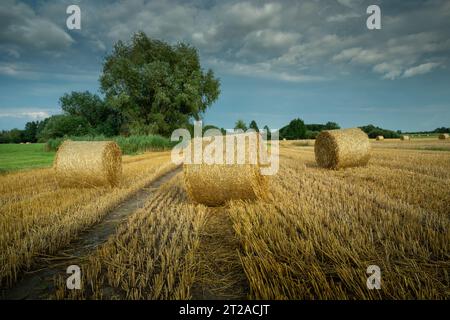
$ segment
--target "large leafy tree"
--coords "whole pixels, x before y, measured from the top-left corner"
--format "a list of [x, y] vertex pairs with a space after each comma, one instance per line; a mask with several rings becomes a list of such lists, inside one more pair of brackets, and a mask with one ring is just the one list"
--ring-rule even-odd
[[139, 32], [133, 36], [132, 40], [129, 44], [119, 41], [115, 45], [112, 53], [106, 57], [103, 66], [103, 72], [100, 78], [101, 88], [106, 95], [107, 102], [122, 112], [128, 120], [131, 133], [157, 133], [165, 135], [169, 135], [175, 128], [186, 127], [192, 118], [198, 120], [206, 110], [218, 97], [220, 93], [220, 83], [211, 69], [205, 72], [201, 67], [197, 50], [192, 46], [182, 43], [172, 46], [164, 42], [148, 38], [145, 33]]

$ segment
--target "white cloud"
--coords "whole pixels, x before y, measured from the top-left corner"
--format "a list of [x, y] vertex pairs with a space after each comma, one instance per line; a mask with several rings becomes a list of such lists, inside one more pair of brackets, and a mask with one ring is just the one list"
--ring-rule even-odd
[[31, 65], [33, 64], [17, 63], [0, 63], [0, 75], [11, 77], [18, 79], [37, 80], [47, 80], [83, 82], [95, 82], [98, 78], [98, 72], [94, 71], [87, 71], [76, 69], [60, 71], [58, 70], [38, 69], [39, 66]]
[[439, 66], [439, 63], [428, 62], [430, 63], [425, 63], [408, 69], [404, 71], [403, 76], [403, 77], [407, 78], [412, 77], [418, 75], [420, 75], [431, 72], [433, 69]]
[[362, 48], [358, 47], [353, 47], [355, 48], [350, 48], [342, 50], [339, 54], [334, 55], [332, 58], [332, 60], [337, 62], [346, 61], [350, 60], [357, 55], [362, 51]]
[[[441, 1], [431, 2], [427, 5], [405, 6], [400, 10], [387, 10], [383, 14], [383, 31], [370, 33], [366, 28], [364, 19], [365, 9], [363, 0], [314, 0], [277, 2], [273, 1], [263, 2], [254, 0], [226, 2], [182, 1], [173, 0], [165, 2], [157, 1], [130, 0], [125, 3], [118, 1], [109, 3], [106, 11], [102, 2], [83, 2], [82, 9], [83, 20], [82, 29], [78, 34], [81, 47], [77, 53], [85, 54], [83, 61], [90, 61], [97, 66], [99, 53], [109, 50], [114, 42], [121, 40], [128, 41], [134, 32], [141, 30], [151, 37], [174, 43], [181, 41], [191, 43], [199, 49], [202, 60], [213, 60], [228, 61], [237, 65], [248, 65], [250, 69], [261, 62], [269, 65], [271, 71], [279, 75], [286, 73], [303, 79], [305, 71], [319, 78], [331, 78], [337, 74], [350, 74], [354, 72], [372, 72], [381, 78], [392, 79], [400, 78], [407, 70], [432, 61], [447, 65], [450, 55], [450, 20], [445, 17], [450, 7]], [[62, 26], [63, 18], [57, 15], [69, 1], [57, 2], [39, 2], [34, 8], [8, 0], [8, 6], [13, 10], [0, 9], [0, 40], [8, 45], [8, 59], [0, 59], [0, 65], [33, 50], [37, 52], [48, 50], [69, 54], [67, 49], [74, 41]], [[24, 69], [2, 66], [0, 73], [10, 76], [25, 76]], [[430, 21], [426, 26], [411, 23], [411, 21]], [[400, 4], [386, 4], [394, 9]], [[25, 17], [31, 17], [31, 22], [24, 21]], [[34, 43], [30, 39], [41, 39]]]
[[36, 50], [53, 52], [67, 49], [74, 41], [71, 36], [67, 33], [59, 26], [53, 22], [39, 16], [35, 12], [31, 7], [23, 3], [19, 3], [15, 1], [7, 0], [0, 8], [0, 40], [3, 46], [9, 46], [13, 48], [21, 47], [22, 51], [27, 50]]
[[386, 79], [393, 80], [397, 78], [401, 75], [402, 71], [400, 67], [394, 63], [390, 62], [392, 63], [383, 62], [383, 63], [378, 64], [373, 67], [373, 71], [377, 73], [383, 74], [383, 78]]
[[361, 0], [337, 0], [337, 2], [343, 6], [351, 8], [356, 6], [360, 4], [361, 2]]
[[251, 58], [262, 57], [261, 60], [267, 60], [267, 58], [272, 58], [278, 56], [282, 53], [287, 51], [291, 47], [297, 43], [301, 37], [301, 35], [297, 33], [280, 31], [269, 29], [265, 29], [263, 30], [257, 30], [247, 34], [243, 40], [244, 43], [242, 47], [236, 54], [237, 57], [249, 57]]
[[267, 3], [263, 5], [253, 4], [249, 2], [240, 2], [233, 4], [225, 10], [223, 18], [227, 19], [230, 24], [238, 24], [244, 26], [253, 26], [258, 25], [259, 27], [261, 23], [274, 24], [279, 23], [281, 19], [280, 14], [283, 8], [280, 3]]
[[259, 30], [249, 33], [244, 39], [246, 42], [246, 44], [250, 43], [253, 45], [257, 44], [262, 47], [267, 48], [272, 48], [276, 47], [288, 48], [296, 43], [300, 37], [299, 33], [285, 32], [268, 29], [263, 30]]
[[343, 22], [348, 20], [351, 19], [360, 17], [362, 15], [355, 13], [349, 13], [345, 14], [339, 14], [331, 16], [330, 16], [325, 20], [328, 22]]
[[301, 82], [322, 81], [327, 80], [326, 78], [319, 76], [296, 73], [291, 73], [284, 71], [273, 70], [270, 63], [265, 62], [261, 63], [247, 64], [236, 63], [215, 59], [208, 61], [208, 64], [219, 70], [224, 73], [235, 75], [239, 75], [249, 77], [270, 79], [289, 82]]
[[17, 75], [18, 71], [12, 66], [8, 65], [0, 65], [0, 74], [11, 76], [13, 76]]
[[376, 50], [364, 49], [357, 47], [355, 48], [351, 48], [343, 50], [338, 54], [333, 56], [331, 60], [338, 62], [344, 61], [348, 61], [361, 64], [372, 64], [384, 59], [384, 55]]
[[8, 112], [0, 112], [0, 118], [23, 118], [35, 120], [41, 120], [46, 118], [50, 116], [50, 113], [46, 111], [19, 111], [13, 112], [15, 111], [10, 111]]

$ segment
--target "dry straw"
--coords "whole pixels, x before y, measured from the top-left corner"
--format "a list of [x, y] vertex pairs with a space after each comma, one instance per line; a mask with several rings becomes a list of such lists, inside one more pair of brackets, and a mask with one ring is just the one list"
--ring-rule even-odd
[[378, 141], [380, 141], [384, 140], [384, 136], [380, 136], [382, 135], [376, 137], [377, 142]]
[[400, 139], [404, 141], [409, 141], [410, 139], [411, 138], [407, 135], [403, 135], [403, 137], [402, 135]]
[[[245, 137], [245, 161], [241, 164], [236, 161], [239, 150], [234, 143], [232, 150], [229, 145], [227, 150], [235, 155], [234, 161], [220, 164], [215, 163], [211, 164], [203, 162], [199, 164], [191, 164], [185, 163], [183, 166], [185, 186], [190, 199], [194, 202], [204, 204], [208, 206], [220, 206], [233, 199], [249, 200], [264, 199], [267, 197], [268, 187], [268, 178], [260, 173], [260, 167], [265, 164], [258, 160], [256, 163], [251, 161], [252, 155], [258, 159], [262, 146], [259, 134], [253, 134], [256, 139], [248, 139], [253, 135], [247, 133], [233, 136], [238, 137]], [[219, 139], [223, 139], [224, 153], [226, 153], [227, 149], [224, 137], [215, 137]], [[204, 146], [208, 144], [203, 143]]]
[[120, 180], [122, 172], [122, 162], [121, 151], [119, 147], [115, 142], [109, 141], [65, 141], [59, 148], [55, 158], [54, 165], [57, 181], [60, 186], [97, 186], [104, 185], [117, 186]]
[[317, 136], [315, 144], [315, 157], [319, 166], [327, 168], [336, 169], [348, 167], [363, 166], [367, 164], [370, 158], [370, 142], [367, 134], [358, 128], [350, 128], [352, 129], [332, 130], [323, 131]]
[[444, 134], [440, 134], [439, 137], [439, 139], [444, 140], [448, 139], [450, 136], [449, 134], [445, 133]]

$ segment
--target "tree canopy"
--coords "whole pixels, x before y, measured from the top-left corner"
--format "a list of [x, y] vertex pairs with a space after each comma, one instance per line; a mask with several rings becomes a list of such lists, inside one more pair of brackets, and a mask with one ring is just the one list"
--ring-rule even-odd
[[259, 132], [259, 129], [255, 120], [252, 120], [249, 125], [249, 128], [255, 130], [257, 132]]
[[40, 141], [45, 141], [52, 138], [62, 137], [66, 135], [73, 135], [78, 136], [85, 135], [91, 133], [90, 127], [86, 119], [80, 116], [70, 115], [55, 115], [48, 118], [46, 122], [45, 127], [39, 133], [38, 137]]
[[113, 136], [119, 134], [120, 129], [123, 122], [123, 118], [120, 112], [108, 106], [105, 101], [101, 99], [98, 95], [86, 91], [84, 92], [72, 92], [69, 94], [64, 94], [60, 99], [61, 109], [68, 115], [80, 117], [86, 120], [86, 121], [96, 134], [99, 134], [107, 136]]
[[245, 131], [248, 129], [246, 123], [242, 120], [240, 119], [236, 121], [234, 129], [237, 130], [239, 129]]
[[123, 113], [129, 123], [131, 133], [156, 133], [168, 136], [176, 128], [185, 127], [191, 119], [199, 120], [204, 112], [216, 101], [220, 93], [220, 81], [214, 75], [212, 69], [205, 72], [201, 67], [197, 50], [188, 44], [182, 43], [173, 46], [161, 41], [150, 39], [143, 31], [135, 34], [129, 44], [119, 41], [115, 45], [112, 53], [106, 57], [103, 66], [103, 72], [100, 78], [101, 89], [106, 95], [107, 103]]
[[360, 127], [360, 129], [364, 131], [369, 137], [370, 138], [376, 138], [376, 137], [381, 135], [385, 138], [399, 138], [400, 136], [397, 132], [390, 130], [385, 129], [369, 124], [370, 125]]
[[283, 139], [285, 138], [289, 140], [302, 139], [306, 138], [306, 127], [303, 120], [302, 120], [298, 118], [293, 120], [292, 120], [289, 124], [281, 129], [280, 130], [280, 138]]

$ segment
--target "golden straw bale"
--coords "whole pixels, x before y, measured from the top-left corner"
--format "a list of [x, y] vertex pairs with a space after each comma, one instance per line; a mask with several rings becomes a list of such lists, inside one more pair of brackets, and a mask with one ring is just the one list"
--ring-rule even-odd
[[[228, 200], [238, 199], [247, 200], [266, 199], [268, 190], [268, 181], [267, 177], [262, 175], [260, 169], [264, 165], [265, 157], [260, 152], [259, 148], [263, 148], [262, 140], [258, 134], [253, 135], [248, 133], [233, 135], [233, 139], [245, 138], [245, 150], [239, 149], [236, 144], [230, 145], [226, 144], [226, 137], [215, 137], [223, 141], [224, 162], [220, 163], [206, 162], [205, 158], [199, 163], [184, 163], [183, 167], [186, 190], [190, 198], [193, 202], [200, 203], [210, 206], [219, 206], [225, 204]], [[245, 152], [244, 161], [242, 164], [237, 161], [237, 155], [243, 151]], [[226, 162], [226, 152], [234, 154], [234, 158], [232, 162]], [[256, 137], [256, 140], [249, 137]], [[204, 147], [208, 144], [203, 143]]]
[[242, 199], [253, 200], [266, 198], [268, 186], [268, 182], [266, 176], [261, 175], [258, 165], [252, 165], [244, 164], [245, 165], [234, 164], [236, 165], [218, 164], [209, 165], [205, 164], [190, 164], [184, 166], [184, 179], [187, 192], [192, 201], [210, 206], [219, 206], [232, 199]]
[[122, 154], [119, 146], [114, 141], [65, 141], [59, 148], [54, 161], [54, 169], [59, 186], [96, 186], [103, 185], [118, 186], [122, 172]]
[[444, 140], [448, 139], [450, 136], [449, 134], [445, 133], [439, 135], [439, 139]]
[[407, 135], [402, 135], [400, 139], [403, 141], [409, 141], [410, 139], [411, 138]]
[[380, 141], [384, 140], [384, 136], [380, 136], [382, 135], [376, 137], [377, 142], [378, 141]]
[[363, 166], [367, 164], [370, 158], [370, 142], [367, 134], [358, 128], [353, 128], [349, 129], [329, 130], [322, 131], [317, 137], [315, 144], [315, 158], [319, 166], [327, 168], [336, 169], [348, 167]]

